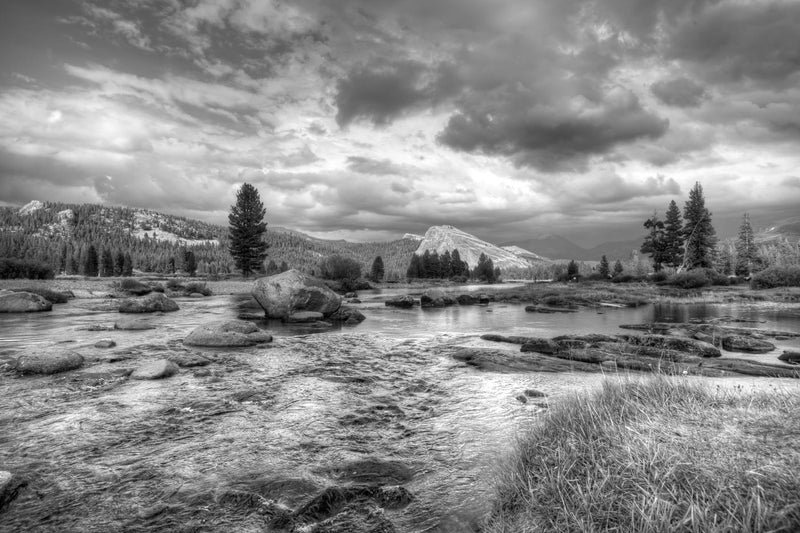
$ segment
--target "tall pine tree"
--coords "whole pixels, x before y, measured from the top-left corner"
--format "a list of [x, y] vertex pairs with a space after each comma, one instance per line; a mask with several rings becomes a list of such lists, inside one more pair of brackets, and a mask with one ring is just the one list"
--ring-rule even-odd
[[246, 277], [251, 273], [260, 269], [266, 257], [268, 245], [264, 238], [267, 224], [263, 221], [266, 212], [257, 190], [250, 184], [244, 183], [237, 192], [236, 204], [232, 206], [229, 216], [229, 233], [230, 241], [229, 250], [237, 269]]
[[383, 260], [381, 256], [376, 256], [372, 264], [371, 271], [370, 275], [372, 280], [377, 282], [383, 280], [385, 272]]
[[713, 268], [714, 250], [717, 242], [716, 233], [711, 223], [711, 214], [705, 206], [705, 201], [702, 187], [698, 181], [689, 193], [689, 199], [684, 206], [684, 224], [683, 233], [685, 237], [685, 247], [683, 265], [687, 270], [698, 268]]
[[746, 276], [750, 274], [756, 260], [757, 252], [757, 248], [755, 243], [753, 230], [750, 221], [748, 213], [744, 213], [742, 222], [740, 226], [738, 237], [735, 244], [736, 254], [735, 274], [742, 276]]
[[668, 266], [675, 268], [679, 267], [683, 261], [683, 244], [684, 240], [682, 231], [683, 225], [680, 211], [675, 201], [673, 199], [670, 203], [665, 216], [664, 231], [663, 263]]
[[644, 223], [644, 227], [648, 230], [648, 234], [645, 238], [640, 250], [641, 252], [649, 254], [652, 260], [654, 271], [659, 272], [662, 268], [662, 264], [665, 260], [665, 237], [664, 224], [659, 218], [657, 212], [653, 212], [653, 217]]

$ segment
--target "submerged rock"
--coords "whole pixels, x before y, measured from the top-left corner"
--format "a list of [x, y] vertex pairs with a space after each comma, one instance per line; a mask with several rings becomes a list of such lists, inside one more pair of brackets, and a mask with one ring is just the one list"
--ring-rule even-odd
[[52, 310], [52, 302], [37, 294], [22, 291], [20, 292], [6, 292], [0, 295], [0, 313], [22, 313], [48, 311]]
[[272, 336], [259, 328], [251, 322], [236, 320], [201, 325], [194, 329], [183, 341], [184, 345], [208, 347], [245, 347], [272, 341]]
[[385, 303], [386, 306], [402, 308], [411, 308], [419, 303], [419, 302], [412, 297], [408, 295], [403, 295], [387, 300]]
[[330, 289], [323, 281], [293, 269], [271, 276], [258, 279], [252, 291], [252, 295], [264, 310], [269, 318], [278, 318], [282, 319], [298, 311], [308, 311], [319, 312], [326, 316], [331, 314], [340, 307], [342, 298]]
[[125, 318], [121, 318], [116, 321], [114, 325], [114, 329], [120, 330], [137, 331], [155, 329], [155, 327], [149, 320], [140, 318], [132, 318], [129, 317]]
[[131, 375], [131, 379], [146, 380], [152, 380], [170, 377], [178, 372], [178, 367], [174, 362], [164, 359], [159, 360], [144, 364], [135, 369]]
[[722, 347], [728, 351], [752, 353], [767, 353], [776, 349], [772, 343], [749, 336], [739, 335], [727, 335], [722, 337]]
[[422, 308], [435, 307], [443, 307], [453, 305], [458, 303], [456, 299], [448, 295], [440, 289], [428, 289], [421, 295], [420, 302]]
[[54, 347], [49, 348], [39, 348], [30, 350], [17, 357], [16, 366], [17, 371], [24, 374], [52, 374], [59, 373], [79, 368], [83, 365], [84, 359], [81, 355], [75, 352]]
[[180, 309], [177, 303], [161, 293], [153, 293], [146, 296], [135, 298], [129, 298], [121, 301], [119, 305], [119, 313], [141, 313], [164, 312], [174, 312]]

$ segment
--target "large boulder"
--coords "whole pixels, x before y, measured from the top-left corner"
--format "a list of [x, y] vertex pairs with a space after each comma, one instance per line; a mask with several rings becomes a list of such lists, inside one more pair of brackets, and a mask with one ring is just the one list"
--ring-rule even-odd
[[391, 307], [406, 308], [410, 308], [418, 304], [417, 300], [412, 297], [408, 295], [403, 295], [390, 299], [385, 302], [385, 305]]
[[443, 307], [453, 305], [457, 303], [457, 300], [440, 289], [427, 289], [422, 295], [420, 300], [422, 308], [429, 307]]
[[337, 322], [342, 322], [347, 325], [354, 325], [363, 321], [366, 317], [357, 309], [347, 306], [341, 306], [339, 309], [328, 317], [331, 320]]
[[310, 311], [322, 313], [325, 317], [340, 308], [342, 298], [325, 285], [325, 283], [318, 279], [293, 269], [271, 276], [258, 279], [252, 291], [252, 295], [263, 309], [269, 318], [285, 318], [297, 311]]
[[32, 349], [18, 356], [16, 362], [16, 370], [21, 373], [26, 374], [53, 374], [73, 370], [79, 368], [83, 365], [84, 359], [81, 355], [75, 352], [55, 347], [43, 348]]
[[50, 311], [52, 308], [52, 303], [43, 297], [32, 293], [20, 291], [21, 292], [6, 292], [0, 295], [0, 313], [22, 313], [29, 312]]
[[179, 369], [176, 363], [165, 359], [161, 359], [153, 362], [146, 363], [140, 366], [131, 374], [130, 378], [140, 380], [151, 380], [167, 378], [177, 373]]
[[214, 347], [245, 347], [272, 341], [272, 336], [262, 330], [251, 322], [236, 320], [232, 321], [218, 322], [198, 326], [183, 340], [184, 344], [191, 346]]
[[164, 312], [172, 312], [180, 309], [177, 303], [172, 300], [161, 293], [153, 293], [148, 295], [136, 298], [131, 298], [125, 299], [120, 302], [119, 309], [119, 313], [141, 313]]
[[774, 350], [775, 346], [770, 342], [743, 335], [727, 335], [722, 338], [722, 346], [726, 351], [756, 353], [767, 353]]

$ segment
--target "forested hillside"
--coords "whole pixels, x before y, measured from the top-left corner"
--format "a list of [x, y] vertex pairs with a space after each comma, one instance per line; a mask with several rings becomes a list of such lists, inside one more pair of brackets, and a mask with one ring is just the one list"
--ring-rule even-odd
[[[100, 271], [107, 275], [121, 275], [126, 255], [131, 267], [142, 272], [169, 273], [185, 270], [186, 252], [191, 252], [198, 274], [221, 274], [234, 273], [234, 264], [228, 252], [227, 227], [146, 210], [90, 204], [69, 204], [49, 202], [32, 202], [21, 209], [14, 207], [0, 207], [0, 256], [47, 264], [58, 274], [85, 274], [86, 257], [92, 246], [101, 264]], [[387, 278], [399, 277], [405, 270], [418, 243], [409, 239], [378, 243], [355, 243], [317, 239], [291, 230], [268, 227], [267, 240], [270, 245], [267, 261], [313, 273], [322, 257], [337, 253], [357, 260], [366, 274], [376, 256], [383, 256]], [[103, 271], [102, 260], [105, 254], [113, 264]]]

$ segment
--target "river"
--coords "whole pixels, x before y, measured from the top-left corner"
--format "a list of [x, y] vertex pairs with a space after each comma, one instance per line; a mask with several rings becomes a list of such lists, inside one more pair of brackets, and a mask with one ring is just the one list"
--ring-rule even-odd
[[[724, 317], [758, 321], [747, 326], [800, 331], [800, 309], [769, 304], [651, 305], [634, 308], [607, 308], [555, 315], [526, 313], [522, 305], [506, 303], [438, 309], [390, 309], [381, 303], [386, 294], [363, 294], [360, 307], [368, 319], [356, 326], [333, 328], [312, 334], [306, 326], [287, 326], [275, 321], [258, 322], [276, 338], [269, 346], [243, 349], [190, 350], [214, 361], [206, 368], [183, 368], [177, 376], [156, 382], [115, 379], [119, 368], [134, 368], [140, 361], [186, 352], [179, 341], [200, 323], [235, 318], [244, 300], [240, 295], [178, 300], [181, 311], [150, 317], [156, 329], [141, 331], [88, 331], [88, 327], [111, 326], [120, 315], [96, 300], [74, 300], [47, 313], [0, 316], [0, 357], [10, 358], [18, 348], [61, 343], [87, 357], [85, 369], [59, 376], [19, 377], [9, 371], [0, 374], [0, 466], [28, 477], [28, 486], [4, 515], [0, 530], [43, 531], [266, 531], [276, 508], [297, 508], [327, 487], [366, 482], [404, 486], [414, 497], [408, 506], [384, 511], [398, 532], [469, 531], [489, 509], [497, 466], [512, 449], [515, 435], [546, 411], [549, 401], [599, 385], [602, 374], [489, 373], [476, 371], [448, 357], [452, 346], [488, 344], [478, 338], [483, 333], [550, 337], [570, 333], [620, 333], [619, 324]], [[776, 352], [752, 357], [773, 363], [782, 349], [800, 349], [799, 339], [780, 341]], [[546, 399], [522, 403], [516, 399], [527, 389], [545, 392]], [[92, 346], [103, 337], [115, 340], [118, 346], [110, 350]]]

